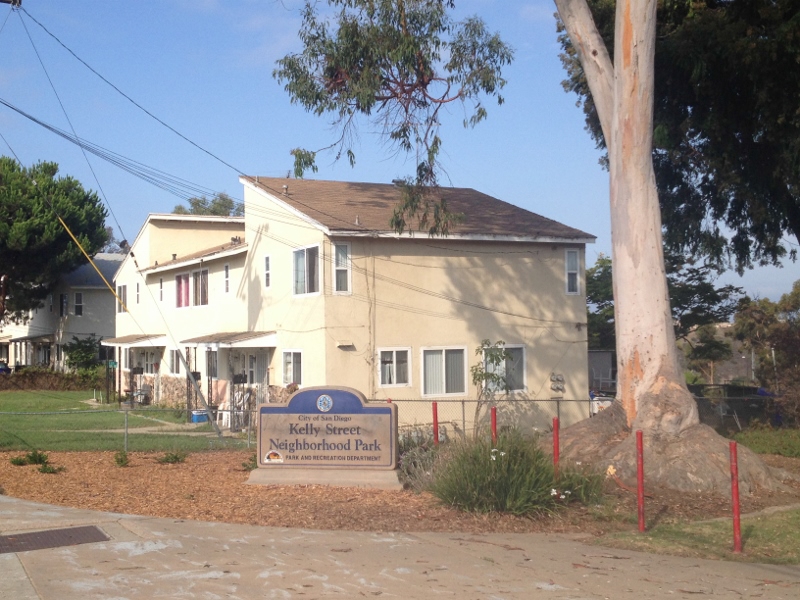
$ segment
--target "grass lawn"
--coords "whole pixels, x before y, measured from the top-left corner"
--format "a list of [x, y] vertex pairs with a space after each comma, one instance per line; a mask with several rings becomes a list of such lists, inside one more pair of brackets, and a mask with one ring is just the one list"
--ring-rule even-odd
[[[116, 403], [94, 407], [85, 401], [92, 398], [89, 392], [17, 391], [0, 392], [0, 450], [102, 451], [124, 449], [125, 416]], [[224, 447], [235, 448], [246, 446], [246, 442], [229, 438], [218, 440], [210, 424], [186, 424], [185, 413], [177, 410], [142, 407], [127, 412], [128, 451], [193, 451]]]
[[736, 433], [733, 437], [737, 442], [743, 444], [758, 454], [777, 454], [789, 457], [800, 457], [800, 430], [785, 428], [764, 428], [749, 429]]
[[800, 564], [800, 538], [797, 534], [800, 529], [800, 509], [783, 511], [741, 519], [743, 550], [740, 554], [733, 553], [733, 529], [732, 520], [721, 520], [661, 525], [643, 533], [630, 532], [610, 534], [599, 539], [594, 542], [600, 545], [654, 553], [723, 560], [780, 564]]

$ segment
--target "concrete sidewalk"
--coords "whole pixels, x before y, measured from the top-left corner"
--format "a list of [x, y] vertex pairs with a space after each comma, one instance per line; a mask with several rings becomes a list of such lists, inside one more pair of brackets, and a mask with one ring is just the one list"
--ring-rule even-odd
[[493, 599], [576, 599], [747, 598], [794, 600], [800, 596], [800, 567], [741, 564], [658, 556], [585, 545], [573, 536], [520, 534], [368, 533], [344, 531], [310, 531], [151, 518], [56, 507], [0, 496], [0, 535], [82, 526], [98, 526], [111, 540], [49, 549], [0, 554], [0, 598], [11, 600], [65, 600], [181, 598], [196, 599], [231, 599], [351, 597]]

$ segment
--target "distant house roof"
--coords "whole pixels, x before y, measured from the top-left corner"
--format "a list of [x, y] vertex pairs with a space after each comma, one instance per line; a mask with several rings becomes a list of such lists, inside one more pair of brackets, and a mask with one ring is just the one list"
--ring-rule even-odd
[[[91, 264], [87, 263], [65, 275], [62, 280], [67, 285], [73, 287], [106, 287], [100, 276]], [[113, 280], [114, 275], [124, 259], [126, 255], [122, 254], [100, 253], [93, 257], [93, 261], [103, 275], [109, 283]]]
[[[393, 212], [401, 199], [401, 188], [392, 184], [358, 183], [296, 179], [254, 177], [242, 177], [239, 181], [268, 193], [295, 210], [303, 213], [329, 230], [331, 234], [352, 235], [393, 234], [389, 224]], [[450, 211], [464, 214], [464, 220], [451, 228], [451, 237], [483, 237], [489, 239], [504, 239], [515, 238], [590, 243], [597, 239], [593, 235], [568, 226], [469, 188], [439, 188], [436, 192], [445, 200]], [[418, 230], [415, 223], [411, 230]]]

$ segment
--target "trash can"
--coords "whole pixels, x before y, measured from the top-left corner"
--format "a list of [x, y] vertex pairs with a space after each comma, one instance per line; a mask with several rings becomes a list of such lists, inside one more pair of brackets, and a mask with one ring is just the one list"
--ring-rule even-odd
[[192, 410], [191, 421], [193, 423], [204, 423], [208, 421], [208, 416], [205, 410]]

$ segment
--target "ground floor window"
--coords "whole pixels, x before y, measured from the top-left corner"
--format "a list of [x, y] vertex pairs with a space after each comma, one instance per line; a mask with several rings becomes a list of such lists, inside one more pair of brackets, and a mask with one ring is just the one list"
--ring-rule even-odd
[[429, 349], [423, 350], [423, 395], [465, 394], [466, 390], [466, 350], [462, 348], [442, 348], [440, 349]]
[[484, 367], [487, 372], [496, 372], [504, 378], [506, 383], [505, 389], [499, 386], [492, 391], [517, 391], [524, 390], [524, 376], [525, 368], [523, 347], [513, 347], [506, 346], [504, 349], [507, 355], [502, 364], [496, 366], [485, 362]]
[[283, 384], [288, 385], [294, 383], [298, 385], [302, 385], [302, 355], [300, 351], [283, 351]]
[[181, 364], [180, 357], [180, 350], [170, 350], [169, 359], [170, 361], [169, 366], [171, 374], [180, 374], [180, 368]]
[[380, 385], [384, 387], [409, 385], [410, 381], [409, 376], [409, 361], [410, 349], [383, 349], [379, 351], [380, 364], [379, 367]]

